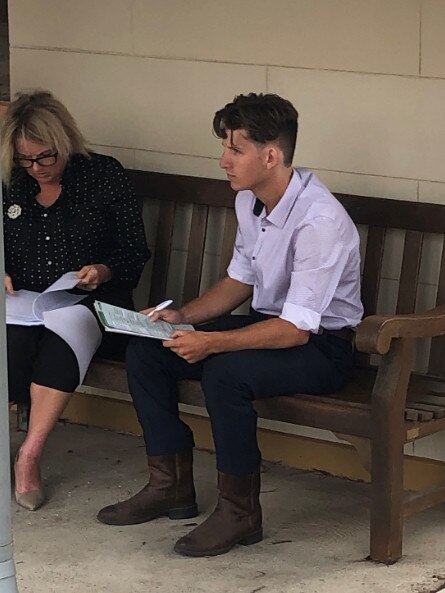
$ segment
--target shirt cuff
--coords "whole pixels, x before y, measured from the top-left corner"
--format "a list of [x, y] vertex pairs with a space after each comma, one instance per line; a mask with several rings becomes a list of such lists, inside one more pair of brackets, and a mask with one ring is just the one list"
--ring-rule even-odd
[[321, 315], [314, 311], [292, 303], [286, 302], [283, 307], [281, 315], [279, 317], [294, 324], [298, 329], [309, 331], [313, 333], [317, 333], [319, 329], [321, 320]]
[[244, 284], [250, 285], [254, 285], [255, 280], [254, 275], [247, 272], [243, 272], [239, 270], [234, 269], [234, 267], [229, 265], [227, 272], [228, 276], [233, 279], [238, 281]]

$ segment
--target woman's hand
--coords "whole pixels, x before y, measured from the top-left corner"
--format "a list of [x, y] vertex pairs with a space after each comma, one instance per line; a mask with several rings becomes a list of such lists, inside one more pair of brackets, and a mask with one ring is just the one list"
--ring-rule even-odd
[[12, 295], [14, 294], [14, 290], [12, 280], [10, 275], [5, 273], [4, 278], [4, 283], [5, 289], [7, 293]]
[[84, 290], [91, 291], [95, 290], [100, 285], [110, 280], [112, 276], [111, 270], [105, 264], [92, 264], [83, 267], [77, 274], [76, 276], [79, 280], [78, 287]]

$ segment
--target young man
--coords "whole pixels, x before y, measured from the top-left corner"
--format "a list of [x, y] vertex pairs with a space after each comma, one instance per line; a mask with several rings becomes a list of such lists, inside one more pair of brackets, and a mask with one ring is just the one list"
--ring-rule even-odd
[[[143, 490], [128, 500], [102, 509], [97, 518], [104, 523], [122, 525], [145, 522], [165, 514], [176, 520], [197, 515], [192, 469], [193, 436], [188, 426], [178, 418], [177, 381], [184, 378], [201, 379], [216, 449], [219, 496], [216, 508], [204, 522], [176, 543], [174, 550], [183, 555], [202, 556], [224, 554], [237, 544], [252, 544], [262, 540], [262, 520], [260, 502], [260, 456], [256, 434], [257, 419], [252, 400], [296, 393], [324, 394], [338, 390], [347, 382], [352, 365], [352, 332], [361, 319], [359, 237], [356, 229], [344, 209], [321, 182], [307, 169], [291, 169], [298, 125], [298, 113], [290, 102], [275, 95], [252, 94], [240, 95], [214, 115], [213, 129], [224, 145], [220, 165], [226, 172], [232, 188], [237, 190], [236, 211], [239, 224], [233, 256], [225, 277], [203, 295], [177, 310], [167, 309], [153, 314], [153, 319], [163, 319], [169, 322], [199, 324], [194, 332], [177, 331], [173, 338], [160, 344], [157, 340], [136, 339], [128, 346], [127, 363], [130, 389], [145, 439], [151, 478]], [[250, 316], [227, 315], [252, 296]]]

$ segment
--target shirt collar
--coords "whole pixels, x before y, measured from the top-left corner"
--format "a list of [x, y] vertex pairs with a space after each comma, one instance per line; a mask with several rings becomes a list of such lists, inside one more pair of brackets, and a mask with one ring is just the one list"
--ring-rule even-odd
[[294, 169], [289, 183], [282, 197], [269, 215], [266, 214], [263, 203], [256, 197], [253, 209], [253, 214], [256, 216], [260, 216], [281, 229], [284, 225], [300, 193], [303, 186], [301, 178], [298, 170]]

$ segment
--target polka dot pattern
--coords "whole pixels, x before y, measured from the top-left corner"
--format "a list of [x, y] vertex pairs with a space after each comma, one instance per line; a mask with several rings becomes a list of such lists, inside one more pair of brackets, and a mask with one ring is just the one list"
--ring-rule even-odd
[[[5, 269], [11, 275], [15, 289], [24, 288], [41, 292], [67, 271], [78, 270], [85, 265], [99, 263], [107, 265], [113, 272], [113, 279], [98, 289], [101, 293], [112, 292], [124, 288], [134, 288], [137, 284], [144, 265], [149, 256], [141, 216], [131, 183], [119, 162], [111, 157], [91, 152], [90, 158], [77, 154], [72, 156], [64, 171], [61, 182], [62, 191], [56, 202], [48, 208], [42, 206], [34, 199], [40, 190], [38, 183], [23, 169], [16, 168], [13, 172], [11, 186], [3, 191], [5, 258]], [[7, 216], [8, 208], [14, 204], [20, 205], [21, 215], [14, 219]]]

